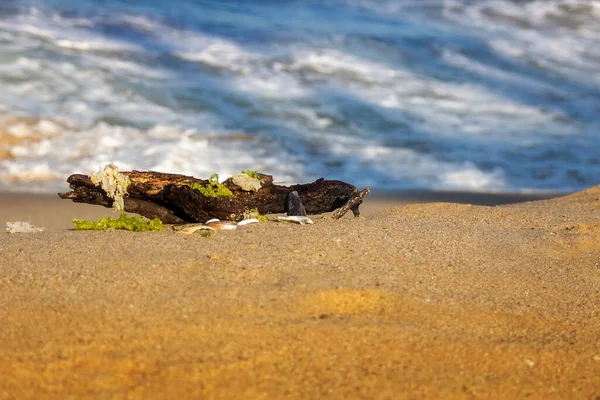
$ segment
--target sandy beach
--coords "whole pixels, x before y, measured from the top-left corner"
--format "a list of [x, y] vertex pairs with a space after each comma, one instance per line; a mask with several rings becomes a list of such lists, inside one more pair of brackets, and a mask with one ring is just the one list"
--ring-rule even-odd
[[214, 233], [209, 237], [175, 234], [169, 227], [160, 233], [138, 233], [118, 231], [87, 232], [71, 231], [73, 218], [93, 219], [111, 215], [110, 209], [68, 202], [53, 196], [0, 193], [0, 222], [24, 220], [47, 229], [40, 234], [0, 234], [0, 399], [70, 398], [336, 399], [523, 398], [548, 399], [600, 399], [600, 186], [559, 198], [496, 206], [489, 205], [528, 199], [524, 197], [422, 193], [372, 196], [364, 201], [362, 218], [346, 217], [338, 221], [315, 216], [314, 225], [300, 226], [267, 222]]

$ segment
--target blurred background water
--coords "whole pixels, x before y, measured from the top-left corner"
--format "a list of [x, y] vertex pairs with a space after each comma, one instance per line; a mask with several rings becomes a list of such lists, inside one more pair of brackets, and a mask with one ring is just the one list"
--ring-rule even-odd
[[344, 180], [361, 187], [508, 192], [555, 192], [577, 190], [600, 183], [600, 2], [576, 0], [525, 1], [519, 0], [276, 0], [0, 0], [0, 188], [51, 191], [66, 189], [65, 178], [72, 173], [88, 173], [112, 161], [122, 169], [154, 170], [205, 177], [216, 172], [224, 177], [246, 168], [271, 174], [281, 183], [305, 182], [321, 177]]

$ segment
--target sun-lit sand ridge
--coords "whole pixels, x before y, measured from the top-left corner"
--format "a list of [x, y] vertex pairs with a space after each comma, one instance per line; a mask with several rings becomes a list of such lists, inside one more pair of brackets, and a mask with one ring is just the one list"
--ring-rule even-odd
[[173, 233], [77, 232], [68, 229], [72, 218], [95, 218], [109, 214], [110, 210], [40, 196], [0, 195], [0, 221], [28, 220], [47, 229], [42, 234], [0, 234], [0, 398], [177, 398], [526, 398], [595, 398], [600, 395], [600, 187], [561, 198], [497, 207], [472, 206], [447, 203], [409, 204], [365, 200], [365, 218], [336, 221], [316, 218], [313, 226], [260, 223], [206, 237]]

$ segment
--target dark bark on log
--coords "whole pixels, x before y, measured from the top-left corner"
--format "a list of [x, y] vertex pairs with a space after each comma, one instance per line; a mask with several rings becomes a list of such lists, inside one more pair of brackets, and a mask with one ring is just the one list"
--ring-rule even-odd
[[[204, 222], [212, 218], [227, 220], [238, 221], [244, 218], [244, 213], [256, 208], [260, 214], [279, 213], [285, 212], [285, 201], [288, 194], [293, 191], [297, 191], [308, 214], [319, 214], [336, 210], [350, 201], [356, 201], [348, 207], [357, 213], [360, 203], [354, 199], [363, 197], [354, 186], [341, 181], [320, 179], [312, 183], [288, 186], [274, 185], [272, 176], [261, 174], [263, 180], [262, 187], [256, 192], [245, 191], [233, 183], [231, 177], [222, 184], [233, 192], [233, 197], [209, 197], [190, 187], [193, 182], [205, 186], [209, 181], [188, 176], [150, 171], [132, 171], [122, 173], [129, 176], [131, 183], [127, 189], [128, 195], [124, 202], [125, 211], [136, 213], [149, 218], [159, 218], [165, 223]], [[61, 198], [78, 202], [112, 207], [113, 202], [99, 186], [94, 185], [87, 175], [74, 174], [66, 180], [70, 184], [71, 192], [59, 194]]]

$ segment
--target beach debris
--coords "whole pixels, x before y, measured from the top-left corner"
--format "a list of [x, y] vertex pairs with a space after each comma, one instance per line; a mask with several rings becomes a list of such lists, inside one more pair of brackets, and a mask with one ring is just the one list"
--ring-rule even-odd
[[110, 163], [103, 168], [89, 175], [91, 181], [94, 185], [98, 185], [102, 188], [109, 198], [113, 199], [113, 206], [116, 211], [124, 212], [124, 198], [127, 193], [127, 189], [131, 182], [131, 180], [125, 175], [120, 173], [118, 167], [112, 163]]
[[244, 220], [255, 219], [259, 221], [260, 222], [266, 222], [270, 220], [266, 217], [267, 216], [262, 215], [258, 212], [257, 208], [255, 208], [251, 210], [245, 210], [243, 213], [243, 218]]
[[355, 217], [359, 217], [360, 213], [359, 212], [359, 208], [360, 204], [362, 204], [364, 196], [368, 195], [370, 193], [370, 189], [366, 188], [358, 193], [344, 205], [337, 210], [332, 216], [333, 219], [338, 219], [342, 217], [350, 210], [352, 210]]
[[[254, 171], [244, 171], [240, 174], [261, 182], [260, 190], [255, 191], [244, 184], [240, 188], [231, 177], [220, 182], [215, 174], [206, 180], [184, 175], [164, 173], [153, 171], [120, 171], [115, 167], [110, 165], [105, 168], [105, 179], [94, 178], [94, 182], [88, 175], [75, 174], [68, 177], [71, 192], [58, 194], [62, 198], [78, 202], [112, 207], [121, 193], [124, 211], [138, 214], [151, 219], [158, 218], [165, 224], [203, 223], [213, 218], [228, 221], [240, 221], [249, 217], [249, 209], [257, 213], [250, 217], [259, 219], [266, 214], [280, 214], [286, 212], [293, 214], [322, 214], [340, 209], [339, 217], [351, 209], [355, 216], [359, 215], [359, 206], [369, 189], [359, 192], [353, 185], [337, 180], [326, 180], [322, 178], [311, 183], [286, 186], [274, 184], [272, 176]], [[122, 187], [120, 191], [113, 191], [113, 187]]]
[[237, 223], [238, 226], [241, 226], [250, 224], [254, 223], [258, 223], [261, 221], [257, 218], [250, 218], [243, 220]]
[[38, 233], [44, 231], [44, 227], [37, 227], [33, 225], [28, 222], [18, 221], [13, 222], [6, 222], [6, 233]]
[[262, 186], [263, 179], [261, 175], [255, 171], [243, 170], [240, 173], [232, 176], [232, 182], [243, 190], [251, 192], [257, 192]]
[[297, 191], [292, 191], [287, 195], [286, 200], [286, 205], [287, 216], [283, 217], [277, 215], [276, 220], [280, 222], [285, 222], [294, 223], [302, 225], [309, 224], [313, 224], [313, 221], [308, 217], [305, 209], [299, 196]]
[[302, 225], [309, 224], [313, 224], [313, 222], [309, 217], [305, 216], [277, 216], [275, 221], [293, 223]]
[[292, 191], [287, 195], [286, 202], [286, 208], [287, 216], [308, 216], [305, 209], [299, 196], [297, 191]]
[[233, 230], [237, 228], [237, 225], [234, 223], [224, 221], [216, 220], [217, 221], [213, 221], [205, 223], [205, 225], [215, 229], [216, 230]]
[[199, 231], [209, 231], [228, 230], [232, 230], [237, 229], [237, 227], [259, 222], [259, 219], [249, 219], [243, 220], [237, 223], [229, 222], [220, 220], [215, 218], [210, 220], [205, 223], [197, 223], [177, 225], [173, 225], [173, 230], [177, 232], [183, 234], [192, 234]]
[[139, 216], [128, 217], [123, 211], [119, 218], [115, 219], [110, 217], [102, 218], [95, 221], [91, 221], [80, 219], [74, 219], [73, 222], [75, 230], [127, 230], [136, 232], [159, 231], [163, 230], [163, 224], [161, 220], [157, 218], [151, 220], [147, 220]]
[[173, 229], [176, 233], [185, 234], [192, 234], [196, 232], [207, 231], [216, 231], [215, 227], [211, 227], [201, 223], [194, 223], [190, 224], [173, 225]]

